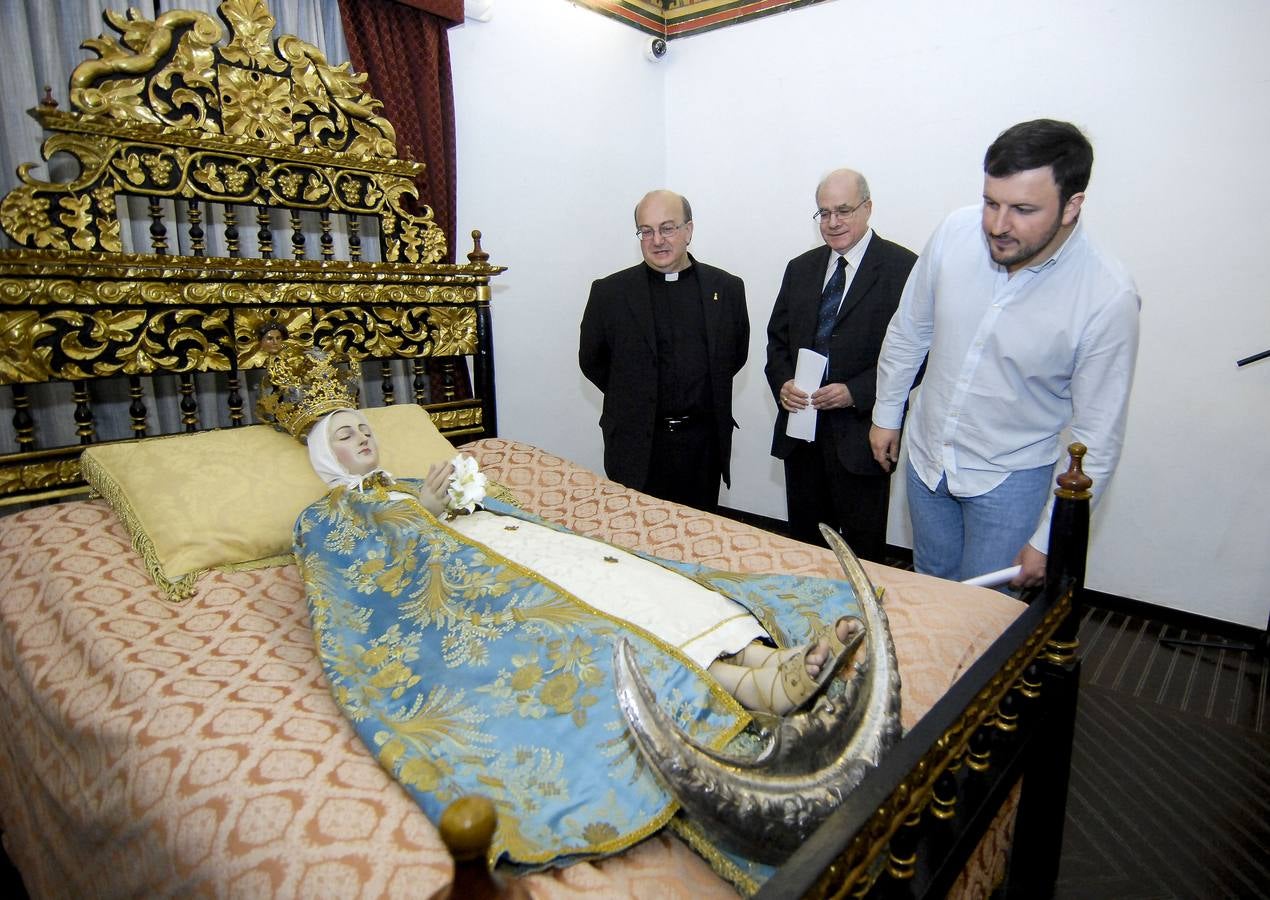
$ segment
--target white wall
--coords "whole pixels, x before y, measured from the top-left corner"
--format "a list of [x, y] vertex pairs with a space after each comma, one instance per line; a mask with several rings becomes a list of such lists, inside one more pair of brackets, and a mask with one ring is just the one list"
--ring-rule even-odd
[[694, 254], [745, 277], [754, 333], [749, 364], [736, 384], [739, 431], [733, 451], [734, 489], [723, 497], [729, 506], [783, 518], [783, 476], [768, 452], [774, 407], [762, 377], [764, 329], [786, 260], [818, 241], [810, 215], [815, 182], [826, 169], [849, 164], [868, 174], [875, 198], [874, 226], [881, 234], [918, 250], [944, 213], [979, 196], [982, 153], [999, 130], [1040, 115], [1072, 120], [1088, 131], [1097, 158], [1085, 213], [1090, 233], [1134, 271], [1143, 297], [1142, 341], [1125, 451], [1115, 485], [1097, 511], [1088, 582], [1091, 588], [1263, 628], [1270, 602], [1270, 403], [1270, 361], [1239, 370], [1232, 361], [1270, 347], [1270, 298], [1255, 266], [1267, 236], [1262, 212], [1270, 206], [1262, 149], [1270, 144], [1270, 62], [1258, 46], [1270, 31], [1270, 6], [1258, 0], [1232, 0], [1201, 6], [1178, 1], [1037, 3], [837, 0], [672, 42], [666, 60], [647, 64], [637, 32], [555, 0], [498, 3], [492, 22], [452, 31], [460, 124], [460, 228], [484, 227], [495, 261], [516, 265], [495, 292], [502, 433], [548, 446], [599, 469], [598, 397], [576, 372], [576, 329], [590, 280], [638, 259], [628, 226], [630, 206], [646, 188], [663, 183], [690, 196], [695, 210]]
[[509, 267], [493, 281], [493, 321], [500, 434], [539, 445], [602, 472], [602, 446], [598, 424], [601, 395], [580, 374], [577, 361], [578, 329], [591, 280], [640, 261], [633, 219], [635, 201], [665, 179], [665, 102], [663, 74], [642, 56], [645, 39], [634, 29], [559, 0], [515, 0], [494, 5], [489, 22], [469, 21], [450, 30], [458, 154], [457, 258], [462, 261], [471, 247], [470, 230], [479, 229], [492, 263]]

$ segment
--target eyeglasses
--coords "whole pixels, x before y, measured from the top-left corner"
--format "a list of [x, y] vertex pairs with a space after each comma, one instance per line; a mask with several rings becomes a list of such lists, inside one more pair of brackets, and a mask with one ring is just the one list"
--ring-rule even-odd
[[663, 238], [668, 239], [674, 236], [676, 232], [690, 224], [690, 221], [678, 224], [674, 224], [664, 223], [655, 229], [646, 226], [637, 228], [636, 235], [640, 241], [645, 241], [649, 240], [653, 237], [654, 231]]
[[812, 218], [818, 221], [827, 220], [836, 215], [840, 220], [844, 220], [849, 217], [869, 202], [871, 198], [866, 198], [853, 206], [845, 205], [841, 205], [831, 208], [820, 208], [813, 214]]

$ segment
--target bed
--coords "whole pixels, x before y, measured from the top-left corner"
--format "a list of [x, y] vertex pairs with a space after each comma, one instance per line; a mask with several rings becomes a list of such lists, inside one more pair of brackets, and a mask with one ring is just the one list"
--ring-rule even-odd
[[[363, 397], [387, 416], [461, 445], [508, 498], [546, 518], [619, 545], [735, 571], [840, 575], [833, 554], [736, 521], [653, 499], [497, 431], [489, 283], [499, 273], [477, 240], [465, 264], [442, 264], [445, 241], [411, 183], [419, 164], [397, 159], [391, 129], [358, 79], [294, 38], [271, 39], [273, 23], [260, 3], [227, 0], [219, 22], [196, 13], [113, 21], [124, 43], [103, 40], [71, 77], [70, 112], [47, 104], [35, 114], [52, 134], [44, 150], [76, 156], [81, 174], [65, 184], [27, 178], [0, 203], [0, 220], [21, 249], [0, 254], [1, 381], [11, 393], [13, 450], [0, 457], [0, 503], [27, 507], [0, 518], [0, 820], [5, 848], [33, 896], [167, 894], [259, 896], [427, 896], [449, 883], [455, 866], [431, 823], [361, 745], [331, 699], [314, 649], [299, 576], [276, 546], [174, 563], [161, 543], [183, 518], [206, 530], [219, 514], [234, 528], [280, 505], [235, 477], [275, 434], [251, 422], [253, 374], [263, 361], [262, 326], [280, 321], [293, 339], [348, 353], [368, 378]], [[998, 886], [1042, 892], [1056, 874], [1078, 670], [1074, 615], [1083, 581], [1088, 492], [1078, 454], [1059, 488], [1047, 586], [1024, 604], [996, 593], [866, 563], [871, 580], [883, 589], [903, 682], [904, 737], [826, 824], [769, 878], [759, 882], [699, 854], [668, 828], [617, 856], [523, 877], [533, 897], [608, 896], [983, 896]], [[150, 461], [168, 449], [199, 445], [211, 483], [227, 489], [184, 498], [155, 522], [127, 502], [137, 484], [173, 497], [193, 488]], [[34, 388], [65, 383], [75, 442], [49, 446]], [[102, 439], [94, 409], [108, 379], [123, 383], [131, 439]], [[172, 385], [180, 437], [157, 437], [153, 380]], [[118, 236], [125, 197], [140, 207], [149, 246], [127, 249]], [[100, 496], [89, 496], [84, 478], [109, 459], [132, 465], [131, 480], [93, 478]], [[242, 112], [262, 88], [304, 101], [277, 105], [248, 122]], [[209, 382], [218, 400], [199, 403]]]

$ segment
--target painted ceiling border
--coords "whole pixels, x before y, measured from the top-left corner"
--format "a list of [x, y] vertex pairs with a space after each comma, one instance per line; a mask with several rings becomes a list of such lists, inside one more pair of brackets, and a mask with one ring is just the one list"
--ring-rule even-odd
[[682, 0], [669, 9], [664, 8], [661, 2], [645, 0], [569, 0], [572, 2], [628, 24], [645, 33], [670, 40], [752, 20], [775, 13], [826, 1], [822, 0]]

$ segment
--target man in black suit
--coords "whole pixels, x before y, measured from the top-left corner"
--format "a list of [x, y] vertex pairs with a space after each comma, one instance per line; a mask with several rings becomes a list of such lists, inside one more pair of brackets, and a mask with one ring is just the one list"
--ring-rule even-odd
[[644, 262], [594, 282], [581, 323], [579, 358], [582, 373], [605, 394], [600, 424], [603, 433], [605, 470], [609, 478], [652, 495], [707, 510], [717, 506], [720, 476], [728, 484], [732, 428], [732, 379], [745, 363], [748, 354], [749, 324], [742, 279], [696, 260], [687, 251], [693, 228], [691, 209], [685, 197], [662, 189], [647, 194], [635, 208], [635, 224]]
[[[824, 543], [817, 526], [822, 521], [839, 531], [858, 556], [881, 561], [885, 551], [889, 475], [873, 458], [868, 439], [876, 385], [876, 366], [881, 344], [916, 256], [910, 250], [881, 238], [868, 227], [872, 205], [865, 177], [847, 168], [830, 172], [817, 187], [815, 215], [825, 244], [789, 261], [768, 327], [766, 376], [779, 408], [771, 453], [784, 461], [790, 535], [810, 543]], [[820, 386], [807, 393], [793, 381], [799, 348], [813, 349], [829, 358]], [[813, 442], [786, 435], [788, 414], [810, 406], [818, 412]]]

